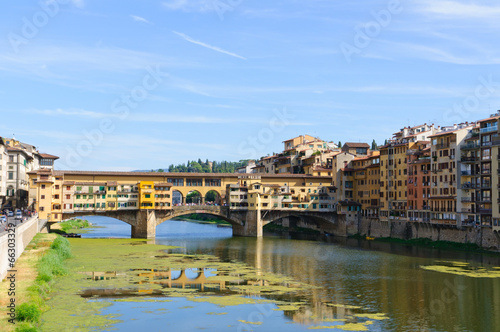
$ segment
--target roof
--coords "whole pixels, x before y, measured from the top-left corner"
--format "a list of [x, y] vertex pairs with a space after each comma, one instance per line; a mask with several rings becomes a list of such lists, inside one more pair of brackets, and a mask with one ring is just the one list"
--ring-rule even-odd
[[[102, 182], [74, 182], [75, 185], [93, 186], [106, 186], [106, 183]], [[66, 182], [63, 182], [63, 185], [65, 185]]]
[[56, 160], [60, 158], [59, 157], [52, 155], [44, 153], [41, 153], [40, 156], [44, 159], [52, 159]]
[[455, 133], [461, 130], [466, 129], [470, 129], [473, 127], [470, 125], [462, 128], [456, 128], [458, 129], [443, 132], [428, 136], [429, 138], [434, 137], [436, 137], [445, 135]]
[[352, 148], [371, 148], [369, 147], [371, 146], [366, 143], [359, 143], [351, 142], [347, 142], [343, 145]]
[[143, 172], [104, 171], [87, 171], [57, 170], [53, 171], [49, 169], [46, 170], [40, 169], [39, 170], [28, 172], [28, 174], [38, 174], [42, 172], [53, 172], [53, 176], [67, 176], [71, 175], [80, 176], [126, 176], [141, 177], [172, 178], [191, 178], [195, 177], [200, 178], [200, 177], [207, 178], [238, 178], [241, 176], [258, 176], [262, 178], [294, 178], [299, 179], [303, 178], [316, 179], [331, 179], [331, 177], [325, 176], [315, 176], [307, 174], [265, 174], [251, 173], [247, 174], [235, 173], [173, 173]]
[[332, 170], [333, 169], [321, 166], [317, 166], [313, 168], [313, 171], [326, 171], [331, 172]]
[[483, 122], [489, 121], [493, 120], [498, 119], [500, 118], [500, 116], [498, 113], [497, 115], [491, 116], [488, 118], [477, 121], [478, 123]]
[[157, 183], [153, 186], [158, 187], [162, 187], [166, 186], [170, 187], [174, 185], [171, 183]]

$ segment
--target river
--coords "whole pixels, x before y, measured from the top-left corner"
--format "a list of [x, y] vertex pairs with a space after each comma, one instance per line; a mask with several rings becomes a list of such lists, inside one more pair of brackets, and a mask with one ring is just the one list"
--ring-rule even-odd
[[[302, 284], [312, 286], [307, 291], [294, 294], [261, 292], [256, 298], [282, 302], [281, 307], [274, 304], [266, 307], [255, 303], [230, 306], [219, 306], [212, 301], [200, 302], [177, 294], [170, 297], [169, 302], [136, 300], [133, 296], [126, 301], [116, 301], [102, 310], [101, 315], [112, 315], [121, 318], [112, 328], [121, 331], [136, 331], [142, 329], [158, 331], [169, 330], [188, 331], [201, 329], [215, 331], [304, 331], [311, 329], [386, 331], [500, 331], [500, 256], [494, 255], [441, 250], [353, 239], [323, 238], [318, 241], [268, 234], [263, 239], [231, 237], [231, 228], [182, 221], [170, 220], [157, 227], [155, 244], [180, 247], [170, 252], [179, 254], [216, 256], [221, 262], [244, 263], [259, 273], [282, 276]], [[95, 225], [100, 226], [83, 235], [84, 238], [130, 238], [130, 226], [120, 221], [99, 217], [87, 217]], [[177, 270], [177, 278], [183, 273], [189, 278], [196, 278], [202, 270], [206, 277], [217, 277], [217, 272], [208, 268]], [[101, 296], [97, 301], [108, 301], [108, 296]], [[289, 309], [283, 303], [291, 302]]]

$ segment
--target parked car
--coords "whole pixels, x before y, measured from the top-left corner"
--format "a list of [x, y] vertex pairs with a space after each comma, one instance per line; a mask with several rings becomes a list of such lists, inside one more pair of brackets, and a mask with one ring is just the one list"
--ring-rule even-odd
[[7, 214], [9, 218], [10, 217], [14, 217], [14, 212], [10, 210], [9, 210]]
[[22, 220], [23, 216], [22, 215], [22, 211], [20, 210], [16, 210], [15, 219], [18, 220]]
[[5, 215], [1, 215], [0, 218], [0, 224], [6, 223], [7, 221], [7, 217]]

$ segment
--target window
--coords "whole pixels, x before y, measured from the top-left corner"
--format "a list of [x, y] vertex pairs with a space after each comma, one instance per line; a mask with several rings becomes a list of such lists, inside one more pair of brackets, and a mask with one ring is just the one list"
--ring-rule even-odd
[[41, 199], [45, 199], [45, 195], [41, 195]]
[[14, 178], [14, 172], [8, 172], [8, 178], [9, 180], [13, 180]]
[[43, 183], [41, 186], [41, 189], [45, 189], [46, 187], [45, 183], [44, 185]]

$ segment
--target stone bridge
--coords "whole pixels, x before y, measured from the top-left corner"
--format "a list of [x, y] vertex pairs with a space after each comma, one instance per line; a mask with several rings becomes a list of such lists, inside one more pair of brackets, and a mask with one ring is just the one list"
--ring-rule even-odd
[[226, 206], [219, 206], [197, 205], [195, 206], [176, 206], [166, 210], [124, 210], [99, 212], [89, 211], [85, 211], [64, 214], [63, 219], [93, 215], [108, 217], [120, 220], [132, 226], [131, 234], [132, 238], [154, 238], [156, 235], [156, 227], [166, 221], [178, 217], [193, 214], [206, 214], [214, 216], [226, 221], [232, 226], [234, 236], [259, 237], [263, 237], [263, 227], [272, 222], [283, 218], [284, 225], [289, 224], [290, 218], [299, 218], [303, 225], [310, 225], [307, 227], [334, 234], [338, 231], [338, 221], [336, 213], [330, 212], [291, 211], [281, 210], [243, 210], [231, 209]]

